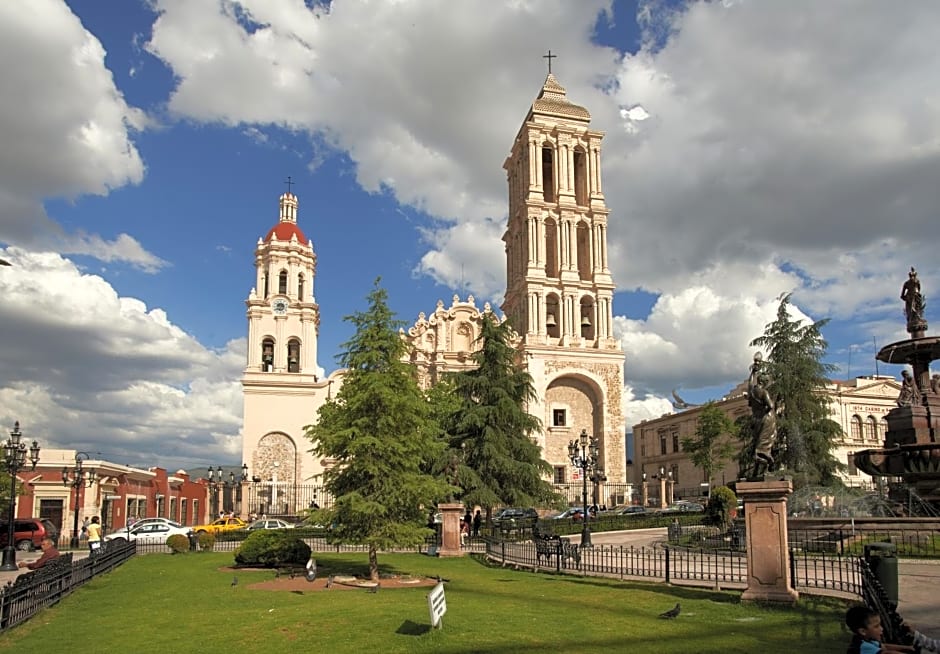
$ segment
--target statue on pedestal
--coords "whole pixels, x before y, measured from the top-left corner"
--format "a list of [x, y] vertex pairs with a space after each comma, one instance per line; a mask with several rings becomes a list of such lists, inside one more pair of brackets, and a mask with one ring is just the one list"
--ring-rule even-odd
[[757, 479], [772, 469], [775, 463], [773, 453], [777, 438], [777, 408], [769, 390], [772, 381], [764, 367], [762, 354], [758, 352], [754, 357], [754, 361], [750, 367], [747, 392], [748, 405], [751, 411], [751, 435], [752, 467], [747, 475], [747, 479]]

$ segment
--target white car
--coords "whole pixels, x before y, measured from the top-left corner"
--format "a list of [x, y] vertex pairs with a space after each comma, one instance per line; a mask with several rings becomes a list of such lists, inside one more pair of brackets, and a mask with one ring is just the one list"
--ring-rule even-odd
[[247, 527], [247, 531], [252, 531], [268, 529], [285, 529], [294, 528], [295, 524], [279, 519], [267, 518], [269, 519], [260, 519], [253, 522]]
[[164, 545], [170, 536], [177, 535], [189, 536], [192, 530], [188, 527], [172, 526], [165, 522], [146, 522], [140, 525], [135, 524], [130, 530], [124, 530], [105, 536], [104, 541], [134, 541], [140, 544], [155, 544]]

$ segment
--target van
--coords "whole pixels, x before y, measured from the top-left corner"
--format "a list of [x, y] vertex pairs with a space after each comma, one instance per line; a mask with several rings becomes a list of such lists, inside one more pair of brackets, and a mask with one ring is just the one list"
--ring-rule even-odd
[[[49, 519], [29, 518], [14, 520], [14, 537], [13, 544], [15, 548], [21, 551], [31, 551], [39, 548], [42, 539], [48, 536], [58, 543], [59, 533], [58, 529]], [[6, 547], [8, 543], [9, 522], [0, 523], [0, 547]]]

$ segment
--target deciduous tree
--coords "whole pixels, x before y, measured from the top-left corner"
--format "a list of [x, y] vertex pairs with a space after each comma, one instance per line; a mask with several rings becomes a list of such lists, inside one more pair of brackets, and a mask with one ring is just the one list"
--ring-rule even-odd
[[682, 439], [683, 450], [688, 454], [694, 466], [702, 470], [706, 480], [710, 483], [715, 472], [722, 469], [725, 463], [735, 454], [738, 425], [712, 401], [702, 406], [697, 422], [694, 435]]

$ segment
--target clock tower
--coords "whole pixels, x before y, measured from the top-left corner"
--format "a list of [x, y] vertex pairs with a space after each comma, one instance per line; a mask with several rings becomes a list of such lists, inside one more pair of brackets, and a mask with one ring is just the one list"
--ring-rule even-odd
[[[335, 379], [322, 379], [322, 372], [317, 363], [317, 341], [320, 316], [314, 293], [316, 258], [312, 244], [298, 225], [298, 197], [288, 191], [279, 198], [279, 220], [257, 244], [255, 251], [256, 282], [247, 299], [248, 337], [247, 363], [242, 380], [244, 394], [243, 461], [248, 464], [250, 476], [287, 485], [309, 482], [324, 469], [308, 452], [312, 446], [305, 436], [304, 427], [316, 421], [318, 409], [330, 394], [339, 389]], [[267, 513], [278, 514], [278, 507], [270, 506]]]

